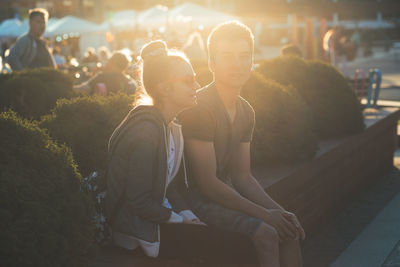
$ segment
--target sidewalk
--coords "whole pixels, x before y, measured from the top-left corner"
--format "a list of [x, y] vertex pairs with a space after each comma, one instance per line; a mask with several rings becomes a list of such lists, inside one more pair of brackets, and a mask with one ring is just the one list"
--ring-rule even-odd
[[385, 207], [378, 215], [365, 229], [335, 261], [330, 267], [358, 266], [368, 267], [391, 266], [400, 266], [400, 214], [399, 210], [400, 206], [400, 193], [397, 194]]
[[391, 172], [375, 184], [370, 186], [351, 203], [337, 216], [327, 225], [322, 227], [314, 236], [310, 237], [303, 243], [304, 266], [311, 267], [320, 267], [324, 266], [337, 267], [400, 267], [400, 149], [396, 151], [394, 162], [395, 166]]

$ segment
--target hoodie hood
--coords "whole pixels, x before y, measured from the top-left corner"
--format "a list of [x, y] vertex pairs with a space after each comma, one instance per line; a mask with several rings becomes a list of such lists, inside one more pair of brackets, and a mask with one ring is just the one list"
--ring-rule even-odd
[[128, 128], [130, 126], [142, 121], [150, 121], [158, 125], [166, 124], [165, 123], [164, 119], [159, 109], [154, 106], [144, 105], [139, 105], [130, 111], [126, 117], [123, 120], [117, 127], [112, 134], [109, 141], [108, 148], [109, 153], [113, 147], [117, 138], [121, 133], [123, 129]]

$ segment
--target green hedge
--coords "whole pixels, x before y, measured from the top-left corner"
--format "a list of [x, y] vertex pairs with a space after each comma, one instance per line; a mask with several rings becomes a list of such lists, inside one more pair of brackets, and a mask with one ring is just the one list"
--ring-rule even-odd
[[311, 112], [299, 96], [295, 94], [293, 89], [289, 90], [274, 81], [268, 80], [258, 73], [254, 73], [242, 90], [242, 95], [253, 107], [255, 111], [256, 121], [251, 149], [253, 158], [256, 164], [262, 164], [291, 163], [306, 160], [312, 158], [315, 154], [318, 148], [318, 142], [317, 137], [313, 128]]
[[313, 121], [316, 130], [321, 137], [335, 137], [357, 133], [363, 130], [364, 126], [361, 106], [357, 97], [345, 78], [335, 68], [328, 64], [317, 61], [306, 61], [298, 57], [290, 56], [284, 56], [262, 62], [257, 69], [264, 77], [274, 80], [285, 86], [296, 89], [311, 110], [313, 115]]
[[90, 200], [80, 192], [79, 185], [80, 175], [73, 160], [70, 150], [64, 146], [60, 146], [53, 142], [46, 133], [35, 125], [18, 117], [14, 112], [0, 113], [0, 152], [2, 156], [0, 163], [0, 212], [1, 216], [0, 225], [0, 256], [3, 266], [40, 266], [44, 267], [65, 266], [84, 266], [87, 261], [87, 255], [93, 243], [93, 225], [91, 221], [92, 208]]
[[8, 74], [0, 74], [0, 111], [5, 111], [11, 108], [12, 109], [24, 117], [27, 118], [39, 119], [43, 115], [48, 114], [55, 105], [58, 98], [69, 98], [79, 95], [72, 88], [72, 79], [61, 71], [49, 69], [34, 69], [20, 72], [15, 72]]
[[113, 131], [132, 108], [135, 96], [131, 95], [127, 95], [121, 92], [117, 94], [112, 94], [106, 97], [98, 96], [85, 96], [72, 99], [63, 99], [58, 101], [56, 107], [51, 114], [43, 117], [40, 123], [40, 126], [49, 130], [50, 135], [61, 143], [66, 143], [72, 150], [73, 155], [78, 164], [80, 172], [86, 177], [91, 171], [103, 169], [106, 166], [108, 141]]
[[[310, 88], [315, 88], [316, 94], [314, 95], [310, 94], [306, 100], [314, 111], [314, 115], [316, 119], [321, 136], [340, 136], [359, 133], [365, 128], [364, 119], [362, 112], [362, 107], [356, 94], [346, 78], [333, 67], [326, 63], [319, 61], [309, 61], [309, 77], [315, 77], [308, 80]], [[318, 103], [318, 100], [314, 100], [315, 96], [318, 99], [324, 99], [323, 103]]]

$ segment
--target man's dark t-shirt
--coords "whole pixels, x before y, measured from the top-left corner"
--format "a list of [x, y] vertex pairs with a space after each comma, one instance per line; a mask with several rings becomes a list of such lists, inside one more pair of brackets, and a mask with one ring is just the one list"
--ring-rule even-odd
[[240, 142], [251, 142], [255, 120], [254, 111], [248, 102], [241, 97], [239, 97], [236, 103], [237, 107], [236, 116], [232, 123], [230, 118], [220, 98], [214, 83], [210, 84], [198, 92], [197, 99], [198, 105], [181, 113], [179, 119], [182, 124], [182, 128], [185, 139], [193, 138], [204, 141], [213, 142], [216, 156], [217, 170], [216, 176], [223, 181], [229, 183], [230, 160], [231, 154], [236, 152]]

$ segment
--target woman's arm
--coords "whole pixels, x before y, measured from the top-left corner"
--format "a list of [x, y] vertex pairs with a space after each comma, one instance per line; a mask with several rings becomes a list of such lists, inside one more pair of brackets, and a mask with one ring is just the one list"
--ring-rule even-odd
[[135, 126], [127, 133], [123, 141], [120, 145], [129, 150], [127, 153], [129, 155], [127, 173], [125, 178], [126, 202], [131, 212], [146, 220], [158, 223], [167, 222], [171, 215], [172, 210], [165, 207], [159, 202], [154, 199], [154, 195], [160, 192], [154, 192], [153, 179], [160, 171], [162, 172], [166, 170], [158, 170], [159, 152], [160, 139], [159, 135], [162, 134], [154, 123], [147, 121]]
[[174, 211], [178, 213], [184, 210], [189, 210], [189, 206], [187, 204], [185, 200], [182, 196], [179, 191], [179, 187], [182, 185], [179, 183], [184, 183], [181, 176], [182, 174], [181, 170], [180, 170], [177, 175], [169, 185], [167, 191], [167, 196], [168, 200], [171, 204], [172, 207]]

